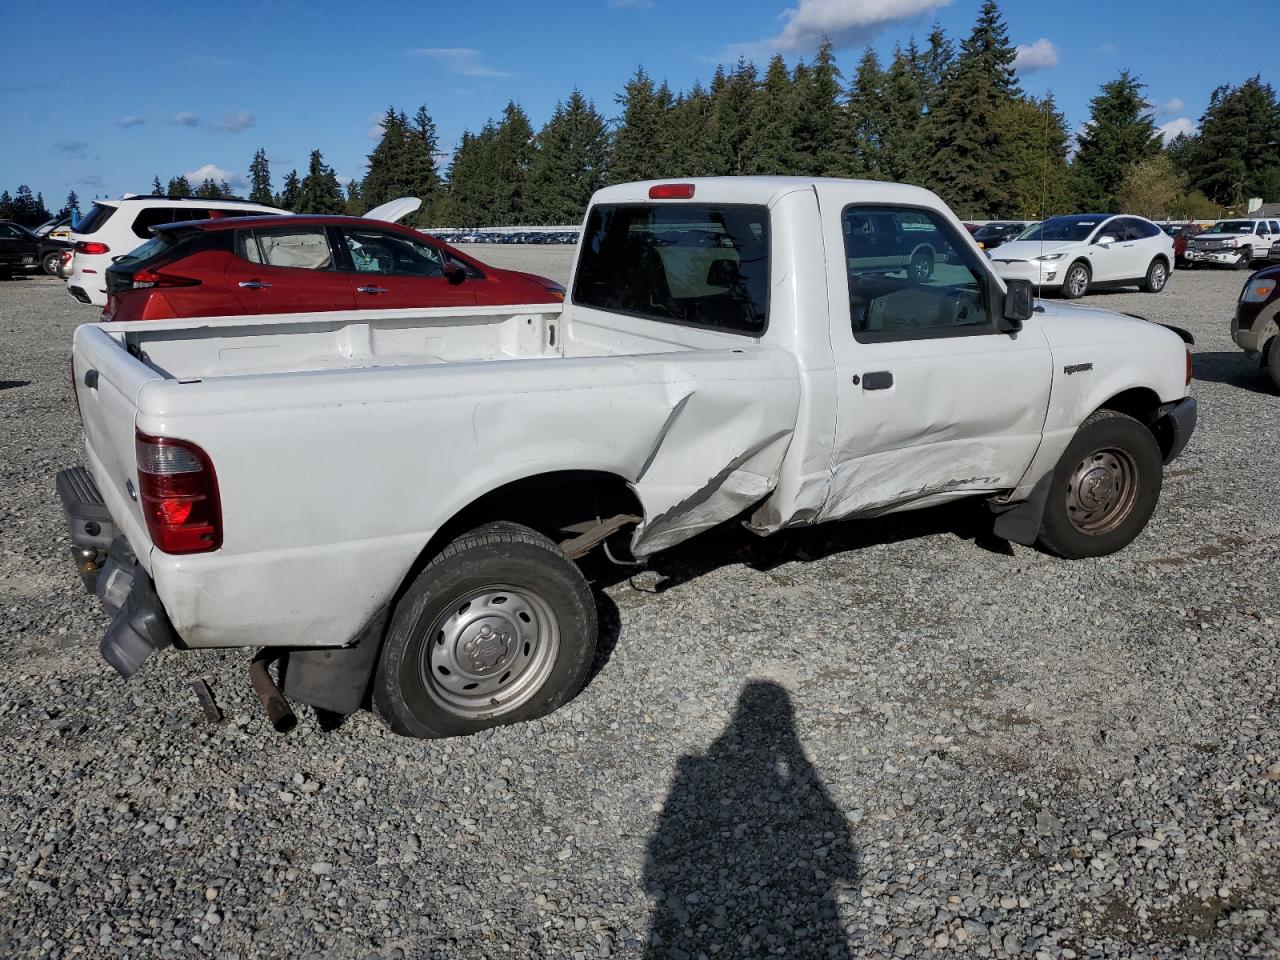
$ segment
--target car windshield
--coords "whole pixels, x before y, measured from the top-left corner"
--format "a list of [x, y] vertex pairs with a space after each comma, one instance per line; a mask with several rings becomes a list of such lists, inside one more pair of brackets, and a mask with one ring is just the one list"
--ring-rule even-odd
[[1018, 240], [1033, 241], [1083, 241], [1104, 221], [1104, 217], [1090, 217], [1060, 216], [1050, 218], [1030, 228], [1017, 237]]
[[1234, 220], [1215, 223], [1209, 232], [1215, 233], [1232, 234], [1247, 234], [1253, 232], [1254, 222], [1249, 220]]

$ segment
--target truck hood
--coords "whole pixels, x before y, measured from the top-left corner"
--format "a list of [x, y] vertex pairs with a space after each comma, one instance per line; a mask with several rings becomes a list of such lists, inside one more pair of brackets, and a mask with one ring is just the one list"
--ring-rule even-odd
[[1168, 350], [1181, 361], [1190, 335], [1168, 326], [1141, 318], [1099, 308], [1052, 301], [1036, 301], [1035, 315], [1049, 342], [1051, 348], [1090, 346], [1096, 347], [1100, 359], [1105, 358], [1107, 347], [1126, 345], [1146, 346], [1159, 351]]
[[1191, 240], [1208, 240], [1219, 241], [1226, 240], [1261, 239], [1252, 234], [1224, 233], [1204, 233], [1196, 234]]
[[998, 260], [1033, 261], [1040, 256], [1074, 247], [1075, 243], [1071, 241], [1047, 241], [1043, 243], [1039, 241], [1011, 241], [1000, 245], [992, 251], [992, 260]]

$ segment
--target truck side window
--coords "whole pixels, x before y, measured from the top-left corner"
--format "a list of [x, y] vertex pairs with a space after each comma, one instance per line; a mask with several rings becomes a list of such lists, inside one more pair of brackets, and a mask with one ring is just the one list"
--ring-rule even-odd
[[742, 205], [626, 203], [594, 205], [582, 237], [572, 300], [574, 304], [655, 320], [692, 325], [757, 336], [766, 330], [769, 282], [768, 210], [761, 206]]
[[860, 343], [988, 333], [995, 330], [990, 318], [988, 277], [971, 249], [959, 239], [951, 226], [934, 211], [908, 208], [853, 206], [845, 209], [842, 220], [849, 287], [851, 330]]

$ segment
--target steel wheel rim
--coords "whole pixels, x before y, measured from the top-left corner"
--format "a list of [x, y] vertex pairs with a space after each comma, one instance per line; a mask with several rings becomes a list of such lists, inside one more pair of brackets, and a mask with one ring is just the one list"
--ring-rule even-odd
[[1086, 285], [1086, 273], [1083, 267], [1073, 267], [1068, 278], [1069, 289], [1072, 294], [1076, 296], [1080, 296], [1084, 293]]
[[1096, 535], [1112, 532], [1129, 517], [1137, 500], [1139, 481], [1139, 470], [1135, 459], [1127, 451], [1111, 447], [1098, 450], [1085, 457], [1074, 469], [1068, 481], [1066, 496], [1067, 513], [1072, 526], [1081, 533]]
[[494, 584], [460, 594], [432, 621], [419, 659], [419, 677], [425, 692], [436, 705], [457, 716], [478, 720], [508, 713], [524, 705], [540, 690], [556, 664], [560, 642], [559, 621], [546, 600], [531, 591], [506, 584]]

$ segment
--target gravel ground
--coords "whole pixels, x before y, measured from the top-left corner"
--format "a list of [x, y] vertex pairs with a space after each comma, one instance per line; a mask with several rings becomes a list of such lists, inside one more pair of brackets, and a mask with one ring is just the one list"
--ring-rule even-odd
[[[0, 681], [0, 955], [7, 957], [758, 957], [1259, 957], [1280, 955], [1280, 650], [1277, 528], [1280, 396], [1229, 340], [1227, 323], [1242, 275], [1180, 272], [1163, 295], [1103, 294], [1089, 300], [1194, 330], [1201, 428], [1173, 468], [1151, 528], [1115, 558], [1067, 563], [992, 540], [973, 508], [926, 511], [762, 541], [729, 530], [691, 543], [599, 592], [606, 644], [595, 678], [571, 706], [544, 720], [451, 742], [397, 739], [368, 713], [325, 731], [308, 710], [291, 735], [272, 734], [247, 684], [245, 652], [158, 655], [127, 685], [109, 672], [95, 650], [106, 621], [80, 589], [68, 559], [52, 474], [79, 457], [80, 434], [66, 370], [71, 329], [92, 316], [50, 279], [0, 284], [0, 631], [10, 666]], [[564, 278], [572, 248], [473, 248], [480, 258]], [[228, 720], [206, 724], [187, 684], [207, 677]]]

